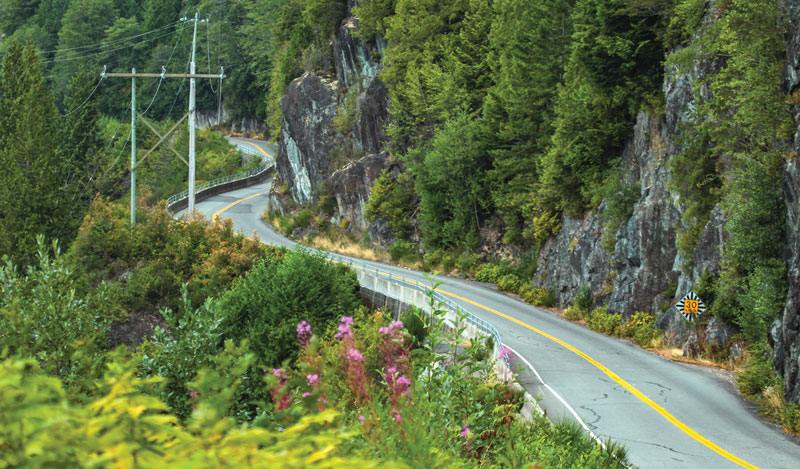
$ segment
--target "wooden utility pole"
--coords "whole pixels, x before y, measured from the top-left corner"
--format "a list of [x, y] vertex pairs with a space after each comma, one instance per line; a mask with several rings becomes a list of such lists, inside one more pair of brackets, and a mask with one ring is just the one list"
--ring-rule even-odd
[[[196, 89], [195, 78], [217, 78], [221, 80], [225, 77], [221, 67], [219, 74], [196, 74], [196, 43], [198, 18], [199, 14], [196, 12], [195, 18], [189, 21], [194, 21], [194, 31], [192, 45], [192, 57], [190, 65], [190, 74], [167, 73], [162, 66], [162, 73], [137, 73], [134, 67], [130, 73], [107, 73], [103, 70], [102, 77], [113, 77], [131, 78], [132, 89], [131, 96], [131, 137], [132, 141], [131, 150], [131, 226], [135, 225], [136, 220], [135, 216], [136, 178], [135, 170], [138, 165], [136, 161], [136, 77], [151, 78], [190, 78], [189, 105], [189, 156], [188, 197], [187, 218], [191, 217], [195, 207], [195, 173], [196, 169], [195, 146], [196, 102]], [[161, 139], [156, 145], [157, 147], [176, 128], [177, 124], [163, 136], [156, 132]], [[148, 155], [156, 148], [148, 150]], [[156, 130], [148, 124], [151, 130]]]

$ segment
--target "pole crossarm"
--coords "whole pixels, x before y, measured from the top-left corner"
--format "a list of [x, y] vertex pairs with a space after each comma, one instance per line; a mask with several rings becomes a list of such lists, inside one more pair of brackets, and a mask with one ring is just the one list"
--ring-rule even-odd
[[134, 77], [151, 78], [215, 78], [213, 79], [225, 78], [224, 74], [182, 74], [169, 73], [165, 74], [157, 73], [105, 73], [101, 76], [110, 77], [125, 77], [130, 78]]
[[[165, 141], [168, 136], [189, 116], [188, 112], [180, 119], [162, 136], [148, 120], [141, 114], [137, 112], [137, 115], [142, 122], [144, 122], [147, 127], [157, 135], [160, 139], [135, 165], [134, 169], [144, 161], [161, 143]], [[174, 148], [172, 144], [168, 142], [168, 146], [188, 167], [189, 164], [178, 151]]]

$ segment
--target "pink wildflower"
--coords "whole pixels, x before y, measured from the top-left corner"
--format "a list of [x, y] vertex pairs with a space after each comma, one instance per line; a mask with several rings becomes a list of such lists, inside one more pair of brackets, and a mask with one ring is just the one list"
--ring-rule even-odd
[[351, 328], [353, 321], [352, 317], [348, 316], [343, 316], [340, 321], [340, 323], [338, 326], [338, 332], [335, 336], [336, 338], [345, 339], [349, 339], [353, 338], [353, 334]]
[[408, 378], [404, 376], [400, 376], [396, 381], [397, 384], [406, 387], [410, 386], [411, 382]]
[[397, 320], [392, 322], [389, 327], [391, 329], [399, 330], [403, 329], [404, 325], [403, 325], [402, 321]]
[[513, 354], [509, 348], [505, 345], [504, 344], [498, 352], [498, 358], [507, 362], [515, 358]]
[[350, 348], [349, 348], [346, 354], [346, 358], [351, 361], [354, 362], [363, 362], [364, 358], [357, 349], [356, 349], [352, 347]]
[[309, 386], [314, 386], [318, 385], [319, 381], [319, 375], [314, 373], [312, 373], [307, 375], [307, 381]]
[[469, 438], [471, 432], [469, 427], [463, 427], [465, 428], [461, 431], [460, 436]]
[[302, 395], [303, 399], [304, 398], [311, 396], [313, 394], [310, 392], [304, 392]]
[[402, 418], [400, 412], [397, 410], [395, 409], [391, 411], [392, 417], [393, 417], [395, 421], [399, 423], [402, 422]]
[[365, 423], [365, 419], [364, 415], [359, 415], [359, 417], [358, 418], [362, 425]]
[[298, 338], [304, 348], [307, 346], [313, 333], [310, 324], [304, 320], [297, 324], [297, 332]]
[[277, 410], [283, 410], [289, 407], [291, 399], [290, 393], [288, 392], [287, 385], [287, 376], [282, 369], [272, 369], [272, 374], [278, 378], [277, 386], [269, 390], [274, 404]]

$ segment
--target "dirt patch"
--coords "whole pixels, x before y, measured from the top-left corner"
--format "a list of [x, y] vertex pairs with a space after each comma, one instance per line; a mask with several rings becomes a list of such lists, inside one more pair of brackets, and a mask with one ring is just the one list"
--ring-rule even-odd
[[156, 326], [160, 326], [166, 329], [166, 324], [161, 314], [150, 312], [132, 312], [125, 320], [119, 321], [112, 324], [109, 336], [112, 349], [124, 344], [128, 349], [133, 349], [142, 342], [153, 337]]

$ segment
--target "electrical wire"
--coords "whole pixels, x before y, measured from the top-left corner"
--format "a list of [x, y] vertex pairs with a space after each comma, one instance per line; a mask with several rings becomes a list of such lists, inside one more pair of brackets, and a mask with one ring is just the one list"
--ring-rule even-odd
[[52, 59], [42, 61], [41, 64], [54, 63], [58, 63], [82, 59], [108, 53], [119, 51], [147, 43], [170, 35], [175, 33], [175, 30], [167, 33], [152, 37], [142, 41], [117, 48], [108, 50], [103, 50], [82, 55], [76, 55], [65, 57], [56, 57]]
[[80, 109], [86, 105], [97, 90], [101, 83], [105, 77], [101, 76], [96, 85], [88, 97], [79, 105], [65, 114], [56, 116], [55, 119], [59, 119], [64, 118], [70, 115]]
[[59, 49], [40, 52], [41, 55], [77, 50], [86, 49], [105, 47], [109, 45], [114, 45], [118, 43], [157, 32], [167, 29], [184, 20], [177, 20], [177, 21], [156, 29], [147, 32], [110, 41], [106, 41], [99, 43], [63, 49]]

